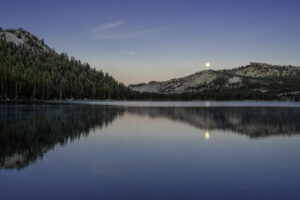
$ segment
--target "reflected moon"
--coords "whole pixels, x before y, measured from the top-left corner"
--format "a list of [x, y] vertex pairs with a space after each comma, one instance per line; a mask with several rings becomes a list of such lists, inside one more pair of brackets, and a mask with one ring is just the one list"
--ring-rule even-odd
[[206, 131], [205, 134], [205, 138], [206, 140], [210, 139], [210, 135], [209, 131]]

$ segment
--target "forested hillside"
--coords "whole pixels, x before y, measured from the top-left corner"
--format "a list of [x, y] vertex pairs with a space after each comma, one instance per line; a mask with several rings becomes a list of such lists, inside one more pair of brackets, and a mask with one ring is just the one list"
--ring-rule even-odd
[[37, 37], [22, 29], [8, 29], [4, 30], [0, 27], [0, 99], [86, 99], [126, 99], [131, 98], [132, 91], [124, 85], [118, 82], [112, 77], [107, 74], [92, 68], [86, 63], [82, 63], [72, 57], [70, 58], [65, 54], [59, 54], [45, 45], [43, 40], [39, 40]]

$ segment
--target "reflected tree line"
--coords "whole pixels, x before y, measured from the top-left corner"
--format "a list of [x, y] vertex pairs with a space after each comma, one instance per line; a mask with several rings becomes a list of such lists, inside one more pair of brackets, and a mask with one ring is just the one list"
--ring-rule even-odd
[[119, 114], [124, 112], [124, 109], [118, 108], [90, 106], [70, 105], [15, 105], [0, 105], [0, 168], [15, 168], [20, 169], [26, 166], [40, 158], [42, 158], [44, 153], [52, 149], [57, 145], [65, 145], [68, 143], [86, 136], [94, 129], [100, 129], [110, 124]]
[[213, 130], [215, 129], [231, 131], [235, 133], [244, 134], [252, 138], [258, 138], [279, 135], [294, 135], [300, 133], [300, 108], [280, 108], [260, 107], [256, 108], [238, 107], [211, 107], [193, 108], [189, 107], [181, 108], [166, 108], [106, 106], [80, 105], [70, 105], [52, 104], [48, 105], [26, 104], [19, 105], [5, 104], [0, 105], [0, 169], [21, 169], [42, 158], [45, 153], [57, 145], [63, 145], [86, 136], [94, 129], [101, 129], [110, 124], [117, 118], [121, 116], [125, 113], [155, 118], [162, 117], [175, 121], [189, 124], [202, 130]]
[[141, 109], [137, 108], [132, 108], [128, 110], [128, 112], [140, 115], [147, 116], [154, 118], [159, 117], [164, 117], [171, 120], [186, 123], [201, 129], [208, 130], [215, 130], [215, 129], [232, 131], [233, 133], [244, 134], [252, 138], [258, 138], [279, 135], [284, 135], [289, 136], [295, 134], [300, 134], [300, 108], [274, 107], [208, 107], [196, 108], [186, 107], [184, 108], [145, 108]]

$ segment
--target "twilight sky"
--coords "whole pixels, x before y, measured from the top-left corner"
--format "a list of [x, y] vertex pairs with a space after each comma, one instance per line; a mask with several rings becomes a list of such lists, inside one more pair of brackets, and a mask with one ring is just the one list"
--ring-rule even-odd
[[275, 64], [285, 64], [300, 65], [300, 1], [294, 0], [205, 0], [158, 0], [84, 0], [80, 1], [72, 0], [0, 0], [0, 26], [4, 28], [16, 28], [21, 27], [44, 39], [47, 44], [59, 52], [64, 52], [112, 75], [118, 80], [127, 84], [132, 83], [147, 82], [153, 80], [165, 80], [190, 74], [205, 69], [205, 62], [211, 62], [211, 69], [222, 69], [245, 65], [251, 61], [265, 62]]

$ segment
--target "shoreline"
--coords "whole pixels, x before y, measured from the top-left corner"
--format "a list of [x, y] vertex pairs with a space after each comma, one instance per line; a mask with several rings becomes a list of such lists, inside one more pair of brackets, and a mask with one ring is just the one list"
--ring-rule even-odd
[[113, 106], [136, 107], [201, 107], [259, 107], [300, 107], [300, 101], [269, 101], [241, 100], [219, 101], [204, 101], [200, 100], [186, 101], [154, 101], [146, 100], [148, 101], [130, 100], [6, 100], [4, 101], [0, 100], [0, 104], [4, 103], [13, 104], [25, 103], [32, 104], [63, 104], [70, 105], [74, 104], [79, 105], [84, 105], [107, 106]]

